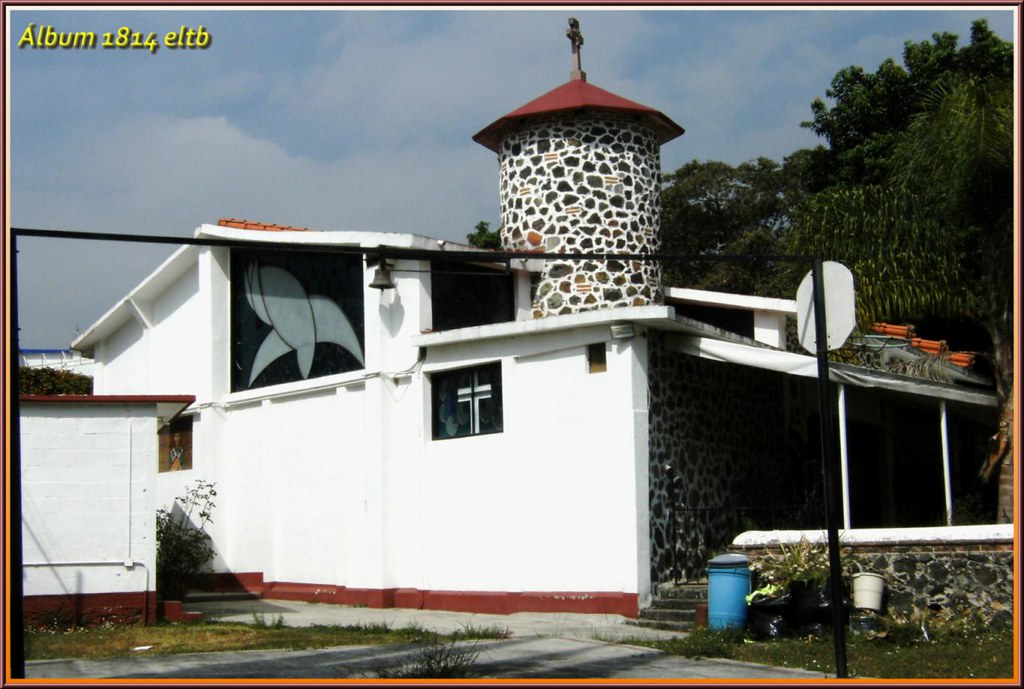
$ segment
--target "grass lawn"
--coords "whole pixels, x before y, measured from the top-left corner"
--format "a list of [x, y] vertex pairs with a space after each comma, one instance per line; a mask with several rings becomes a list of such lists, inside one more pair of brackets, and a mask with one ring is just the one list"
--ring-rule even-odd
[[280, 620], [267, 623], [262, 618], [255, 618], [252, 624], [217, 622], [115, 626], [94, 628], [32, 629], [26, 631], [26, 660], [123, 657], [139, 653], [171, 654], [221, 651], [282, 649], [295, 650], [354, 645], [375, 645], [420, 642], [446, 642], [467, 639], [484, 639], [507, 638], [510, 632], [503, 628], [470, 626], [453, 634], [441, 635], [417, 626], [393, 629], [388, 625], [286, 627]]
[[[28, 660], [121, 657], [143, 652], [164, 654], [255, 649], [307, 649], [340, 646], [422, 642], [447, 651], [449, 642], [470, 639], [497, 639], [509, 637], [508, 629], [497, 627], [469, 627], [454, 634], [441, 635], [416, 626], [393, 629], [389, 625], [287, 627], [279, 620], [269, 623], [258, 617], [251, 624], [215, 622], [62, 629], [35, 629], [26, 632], [26, 656]], [[949, 631], [933, 631], [926, 641], [918, 626], [893, 626], [883, 634], [847, 634], [847, 667], [850, 678], [939, 679], [1012, 679], [1016, 650], [1012, 629], [979, 627]], [[831, 638], [791, 638], [754, 642], [739, 632], [698, 629], [686, 637], [660, 641], [636, 640], [630, 642], [689, 657], [725, 658], [741, 661], [835, 673], [834, 650]]]
[[[989, 629], [957, 633], [932, 633], [927, 641], [919, 630], [913, 627], [890, 630], [885, 636], [857, 635], [847, 634], [847, 675], [852, 678], [868, 678], [989, 679], [1013, 677], [1013, 661], [1018, 652], [1015, 646], [1012, 629]], [[778, 666], [807, 669], [831, 674], [835, 672], [835, 651], [831, 636], [809, 639], [789, 638], [755, 642], [738, 633], [716, 632], [700, 629], [687, 637], [668, 641], [636, 642], [670, 653], [695, 657], [713, 657]]]

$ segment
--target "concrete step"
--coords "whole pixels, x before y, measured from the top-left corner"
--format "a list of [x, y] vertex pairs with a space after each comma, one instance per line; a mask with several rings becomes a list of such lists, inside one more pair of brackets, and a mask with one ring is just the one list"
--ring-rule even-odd
[[683, 622], [656, 620], [649, 620], [640, 619], [636, 620], [630, 620], [626, 622], [628, 624], [647, 628], [678, 632], [691, 632], [695, 627], [695, 622]]
[[687, 600], [701, 602], [706, 602], [708, 598], [708, 588], [707, 584], [668, 585], [663, 584], [658, 586], [655, 595], [655, 599], [665, 600], [669, 599], [678, 600]]
[[648, 608], [639, 612], [639, 619], [649, 621], [695, 622], [696, 618], [696, 609], [689, 610], [669, 609]]
[[703, 603], [706, 603], [706, 599], [697, 599], [661, 598], [654, 598], [652, 602], [651, 608], [677, 610], [694, 610]]

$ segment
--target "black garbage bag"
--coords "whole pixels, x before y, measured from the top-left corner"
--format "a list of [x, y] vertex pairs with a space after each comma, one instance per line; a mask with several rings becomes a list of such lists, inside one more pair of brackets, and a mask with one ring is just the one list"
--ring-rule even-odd
[[793, 619], [797, 627], [819, 622], [828, 622], [831, 618], [831, 606], [830, 591], [828, 586], [821, 586], [805, 582], [793, 582], [789, 588], [792, 595], [792, 605]]
[[792, 604], [792, 595], [788, 590], [768, 597], [756, 596], [750, 603], [748, 607], [747, 626], [753, 635], [762, 639], [770, 639], [781, 638], [789, 635], [791, 631], [791, 625], [789, 620]]
[[[831, 588], [827, 582], [824, 586], [802, 582], [793, 582], [790, 586], [790, 591], [792, 595], [792, 621], [798, 626], [819, 623], [831, 624], [832, 619], [831, 606]], [[843, 614], [841, 619], [845, 622], [852, 607], [852, 601], [844, 595], [841, 602]]]
[[757, 639], [776, 639], [786, 637], [791, 634], [791, 626], [785, 615], [768, 611], [750, 606], [747, 617], [747, 628]]
[[750, 604], [750, 608], [759, 610], [768, 613], [787, 614], [792, 605], [793, 596], [789, 590], [769, 597], [756, 597], [751, 600]]

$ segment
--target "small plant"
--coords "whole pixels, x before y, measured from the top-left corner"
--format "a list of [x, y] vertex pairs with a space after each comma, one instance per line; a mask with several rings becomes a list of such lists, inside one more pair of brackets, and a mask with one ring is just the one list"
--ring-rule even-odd
[[[778, 552], [770, 552], [751, 563], [751, 570], [757, 574], [759, 580], [763, 585], [774, 584], [784, 588], [795, 582], [800, 582], [814, 586], [824, 586], [830, 575], [830, 564], [827, 544], [823, 541], [812, 542], [804, 538], [794, 545], [780, 544]], [[841, 554], [840, 563], [842, 571], [849, 569], [850, 559], [848, 555]]]
[[513, 636], [512, 632], [506, 627], [496, 624], [485, 626], [478, 626], [471, 623], [462, 624], [462, 629], [448, 634], [450, 640], [473, 639], [507, 639]]
[[412, 662], [393, 668], [375, 668], [378, 679], [444, 678], [445, 679], [470, 677], [472, 668], [478, 657], [479, 653], [471, 647], [460, 646], [455, 643], [442, 643], [436, 638], [420, 651]]
[[280, 629], [285, 627], [283, 614], [279, 614], [272, 622], [268, 622], [263, 614], [259, 613], [253, 613], [253, 626], [259, 629]]
[[707, 627], [697, 627], [685, 637], [657, 643], [658, 647], [674, 655], [696, 658], [721, 658], [726, 659], [733, 658], [736, 654], [736, 647], [744, 643], [745, 635], [744, 630], [739, 628], [711, 629]]
[[768, 583], [751, 592], [745, 598], [748, 605], [759, 600], [770, 599], [785, 593], [786, 587], [777, 583]]
[[[211, 515], [215, 505], [213, 498], [217, 495], [214, 483], [200, 480], [183, 495], [179, 496], [171, 509], [158, 509], [156, 521], [157, 565], [156, 583], [158, 594], [163, 600], [180, 600], [192, 578], [199, 573], [215, 554], [208, 535], [204, 530], [205, 526], [212, 521]], [[193, 513], [199, 522], [193, 522]]]

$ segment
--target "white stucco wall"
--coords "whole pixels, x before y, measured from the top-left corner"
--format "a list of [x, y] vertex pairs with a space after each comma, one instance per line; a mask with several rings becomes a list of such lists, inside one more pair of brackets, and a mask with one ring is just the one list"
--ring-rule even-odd
[[[607, 373], [587, 374], [584, 345], [517, 359], [509, 341], [488, 343], [492, 357], [504, 349], [514, 354], [502, 357], [505, 404], [504, 433], [439, 441], [430, 439], [429, 372], [393, 379], [377, 377], [309, 392], [238, 404], [207, 414], [194, 428], [194, 471], [160, 474], [161, 496], [167, 504], [191, 481], [201, 477], [218, 482], [217, 507], [209, 529], [219, 553], [217, 568], [238, 572], [262, 572], [266, 581], [342, 585], [350, 588], [495, 591], [637, 591], [646, 568], [638, 565], [637, 495], [646, 496], [646, 475], [637, 476], [639, 458], [634, 422], [632, 387], [635, 363], [632, 344], [610, 344]], [[206, 456], [213, 444], [202, 441], [208, 422], [217, 428], [217, 457]], [[456, 359], [432, 363], [434, 369], [462, 364]]]
[[180, 361], [185, 362], [198, 362], [209, 358], [209, 330], [201, 325], [200, 313], [202, 300], [198, 296], [198, 267], [194, 265], [148, 305], [148, 317], [150, 322], [148, 350], [149, 388], [167, 393], [193, 393], [204, 386], [204, 382], [209, 378], [205, 368], [195, 368], [191, 366], [163, 366], [162, 362]]
[[430, 589], [475, 589], [503, 591], [638, 591], [641, 581], [637, 563], [637, 481], [642, 481], [646, 497], [646, 453], [639, 463], [635, 436], [632, 385], [635, 374], [634, 348], [643, 345], [641, 340], [609, 341], [606, 373], [587, 373], [586, 344], [608, 340], [608, 327], [538, 337], [501, 339], [440, 349], [428, 359], [430, 370], [462, 366], [461, 360], [482, 361], [500, 357], [504, 386], [504, 433], [440, 441], [424, 440], [422, 478], [424, 587]]
[[130, 320], [95, 348], [96, 363], [93, 390], [94, 394], [142, 394], [151, 389], [149, 378], [149, 362], [145, 328], [136, 320]]
[[85, 404], [21, 402], [21, 452], [22, 456], [24, 592], [26, 596], [154, 591], [155, 585], [155, 477], [157, 466], [157, 418], [153, 404]]
[[[263, 574], [264, 581], [382, 589], [406, 588], [441, 591], [580, 591], [649, 594], [647, 551], [646, 357], [643, 337], [612, 341], [607, 322], [555, 332], [519, 332], [500, 337], [421, 347], [417, 339], [430, 326], [429, 275], [423, 262], [399, 261], [393, 274], [397, 290], [364, 289], [365, 370], [234, 393], [229, 392], [230, 317], [227, 251], [203, 248], [195, 263], [153, 300], [146, 336], [134, 318], [96, 347], [97, 359], [116, 350], [118, 356], [105, 359], [100, 373], [104, 392], [134, 391], [175, 382], [170, 391], [195, 394], [192, 470], [158, 474], [155, 507], [167, 507], [197, 479], [215, 481], [218, 493], [210, 531], [217, 554], [215, 570]], [[504, 386], [504, 433], [439, 441], [431, 440], [430, 376], [438, 371], [501, 360]], [[607, 372], [587, 373], [586, 345], [607, 341]]]

